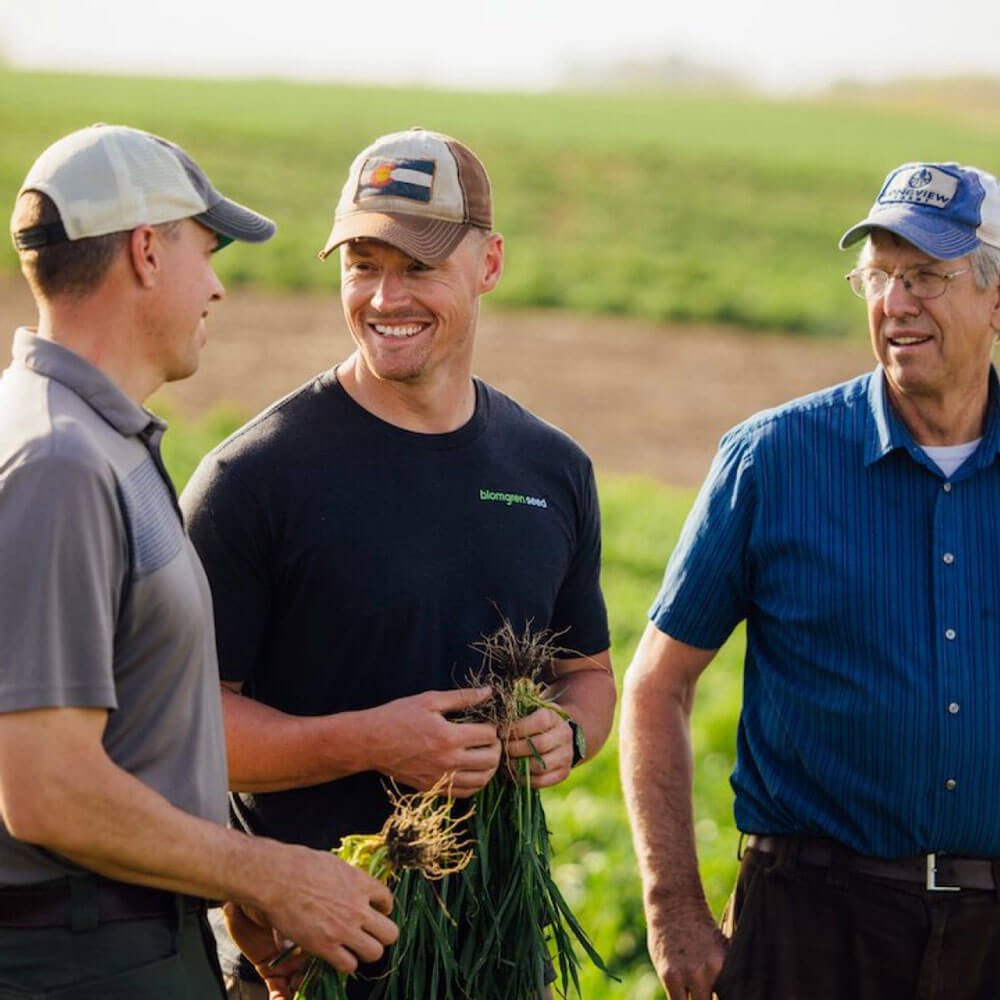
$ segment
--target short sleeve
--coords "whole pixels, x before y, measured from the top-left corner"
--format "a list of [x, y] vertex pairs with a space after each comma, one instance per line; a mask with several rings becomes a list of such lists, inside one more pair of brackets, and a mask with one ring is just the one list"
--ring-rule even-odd
[[668, 562], [660, 591], [650, 611], [650, 619], [658, 629], [680, 641], [699, 648], [714, 649], [722, 645], [739, 622], [746, 617], [750, 575], [749, 548], [757, 504], [750, 430], [742, 426], [724, 435], [705, 481], [685, 522], [679, 541]]
[[49, 707], [117, 707], [113, 677], [114, 637], [127, 570], [128, 547], [113, 482], [101, 472], [75, 460], [53, 455], [14, 468], [0, 482], [0, 712]]
[[601, 526], [598, 496], [592, 466], [588, 463], [579, 496], [577, 542], [570, 566], [559, 592], [554, 610], [552, 626], [554, 632], [565, 630], [565, 645], [578, 655], [585, 656], [602, 652], [610, 646], [607, 612], [600, 584], [601, 554]]
[[267, 553], [268, 526], [256, 500], [232, 465], [210, 454], [201, 463], [184, 490], [180, 500], [190, 538], [202, 562], [211, 587], [220, 676], [224, 681], [246, 682], [259, 655], [271, 601]]

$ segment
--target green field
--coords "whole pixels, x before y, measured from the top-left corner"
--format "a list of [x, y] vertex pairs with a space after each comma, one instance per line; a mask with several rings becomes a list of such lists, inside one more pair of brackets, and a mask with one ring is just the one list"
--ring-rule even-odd
[[[834, 249], [838, 235], [865, 213], [887, 171], [907, 159], [956, 159], [1000, 171], [1000, 120], [996, 88], [972, 87], [976, 100], [960, 90], [939, 101], [941, 87], [914, 89], [881, 103], [842, 99], [775, 101], [749, 97], [465, 94], [416, 89], [375, 89], [265, 81], [194, 81], [0, 72], [0, 185], [10, 205], [29, 164], [45, 145], [67, 131], [100, 120], [134, 125], [164, 134], [188, 146], [221, 188], [278, 219], [279, 236], [265, 248], [231, 247], [219, 260], [223, 279], [293, 289], [335, 285], [337, 270], [314, 259], [328, 232], [336, 199], [352, 155], [378, 134], [419, 124], [458, 135], [481, 154], [494, 180], [498, 227], [508, 238], [508, 268], [494, 299], [506, 305], [552, 307], [671, 320], [718, 322], [807, 333], [841, 334], [856, 328], [856, 311], [842, 280], [850, 258]], [[16, 259], [8, 248], [0, 265], [13, 271]]]
[[[581, 979], [584, 998], [644, 999], [663, 996], [645, 952], [645, 933], [640, 887], [618, 778], [617, 728], [600, 756], [559, 787], [543, 793], [552, 839], [556, 879], [600, 951], [622, 983], [610, 983], [594, 967], [584, 966]], [[630, 659], [668, 558], [694, 494], [640, 479], [602, 478], [599, 485], [604, 523], [604, 557], [603, 580], [611, 622], [613, 657], [619, 679]], [[712, 907], [718, 916], [735, 877], [737, 836], [732, 817], [732, 799], [728, 779], [735, 753], [735, 728], [739, 705], [742, 633], [732, 639], [700, 682], [695, 718], [696, 782], [695, 809], [703, 877]], [[196, 427], [174, 419], [164, 441], [164, 457], [178, 486], [182, 487], [201, 454], [241, 422], [235, 413], [221, 412]]]

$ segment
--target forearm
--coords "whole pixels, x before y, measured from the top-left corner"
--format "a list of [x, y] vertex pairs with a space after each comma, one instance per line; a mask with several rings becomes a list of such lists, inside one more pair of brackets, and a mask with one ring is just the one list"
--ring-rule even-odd
[[621, 725], [621, 762], [623, 787], [642, 879], [650, 955], [669, 997], [708, 1000], [724, 960], [727, 943], [714, 922], [698, 872], [691, 801], [693, 768], [689, 726], [696, 680], [715, 652], [688, 646], [649, 626], [644, 634], [625, 679]]
[[249, 907], [284, 936], [349, 973], [361, 961], [375, 961], [395, 936], [396, 928], [386, 916], [392, 904], [387, 887], [330, 854], [264, 838], [249, 837], [178, 809], [159, 793], [118, 766], [107, 756], [101, 741], [107, 712], [95, 709], [44, 709], [0, 714], [0, 815], [12, 837], [74, 860], [90, 870], [118, 879], [210, 899], [229, 899]]
[[668, 905], [671, 898], [704, 898], [697, 864], [692, 805], [693, 768], [688, 711], [679, 700], [663, 693], [649, 678], [628, 673], [623, 687], [620, 744], [620, 757], [623, 791], [631, 825], [647, 908]]
[[608, 652], [595, 656], [593, 661], [572, 661], [586, 663], [587, 667], [559, 673], [549, 690], [558, 706], [583, 729], [586, 745], [585, 759], [589, 760], [596, 755], [607, 739], [612, 727], [617, 696], [615, 683]]
[[231, 789], [239, 791], [270, 791], [320, 784], [362, 771], [376, 771], [398, 782], [424, 791], [448, 775], [456, 798], [472, 795], [495, 773], [501, 747], [494, 728], [486, 723], [453, 723], [446, 717], [490, 696], [489, 688], [436, 692], [430, 691], [398, 699], [366, 710], [311, 717], [294, 717], [224, 689], [223, 702]]
[[279, 889], [268, 885], [268, 875], [258, 881], [266, 847], [220, 825], [186, 813], [111, 761], [99, 741], [104, 712], [77, 712], [68, 726], [66, 709], [3, 716], [4, 738], [0, 747], [0, 811], [13, 837], [38, 845], [109, 877], [212, 899], [231, 898], [265, 905]]
[[690, 724], [697, 679], [715, 653], [685, 645], [649, 626], [641, 639], [623, 685], [620, 731], [620, 761], [624, 796], [631, 823], [647, 906], [659, 906], [671, 899], [705, 899], [697, 864], [692, 800], [693, 764]]
[[[228, 899], [270, 910], [281, 891], [269, 876], [276, 859], [269, 853], [275, 842], [254, 838], [181, 811], [133, 778], [131, 787], [113, 791], [109, 784], [102, 796], [93, 798], [93, 808], [64, 808], [62, 821], [86, 832], [86, 838], [66, 837], [61, 830], [40, 831], [39, 844], [66, 857], [89, 870], [108, 877], [217, 901]], [[100, 824], [103, 816], [117, 817], [111, 829]]]
[[314, 716], [293, 716], [224, 688], [222, 697], [230, 788], [235, 791], [264, 792], [321, 784], [376, 767], [371, 752], [374, 742], [372, 713], [363, 711]]

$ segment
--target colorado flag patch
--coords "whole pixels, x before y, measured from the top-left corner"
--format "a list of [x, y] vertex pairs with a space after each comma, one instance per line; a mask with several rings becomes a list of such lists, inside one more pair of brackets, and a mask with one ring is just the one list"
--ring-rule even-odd
[[435, 160], [369, 158], [365, 163], [360, 174], [355, 200], [384, 196], [400, 197], [426, 203], [430, 202], [435, 169]]

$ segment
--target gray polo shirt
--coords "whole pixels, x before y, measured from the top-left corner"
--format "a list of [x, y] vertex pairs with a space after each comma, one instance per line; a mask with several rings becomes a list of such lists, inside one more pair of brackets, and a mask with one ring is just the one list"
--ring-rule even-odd
[[[47, 707], [91, 707], [110, 711], [102, 742], [111, 760], [187, 812], [221, 823], [226, 821], [226, 767], [210, 591], [198, 558], [186, 535], [172, 486], [162, 464], [158, 447], [166, 424], [130, 401], [110, 379], [74, 353], [23, 328], [15, 334], [12, 364], [0, 375], [0, 713]], [[78, 869], [70, 862], [12, 838], [0, 820], [0, 885], [39, 882]]]

